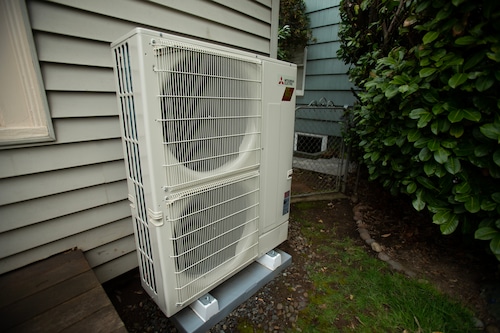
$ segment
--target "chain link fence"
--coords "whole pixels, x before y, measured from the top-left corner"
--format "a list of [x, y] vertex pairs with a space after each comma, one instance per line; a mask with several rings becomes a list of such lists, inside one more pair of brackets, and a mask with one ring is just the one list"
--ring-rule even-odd
[[349, 161], [349, 149], [344, 142], [343, 134], [348, 123], [344, 115], [346, 107], [335, 106], [331, 101], [320, 100], [320, 103], [311, 103], [306, 106], [296, 107], [295, 122], [293, 168], [292, 192], [294, 196], [305, 196], [323, 193], [346, 192], [347, 181], [349, 174], [356, 171], [355, 165]]

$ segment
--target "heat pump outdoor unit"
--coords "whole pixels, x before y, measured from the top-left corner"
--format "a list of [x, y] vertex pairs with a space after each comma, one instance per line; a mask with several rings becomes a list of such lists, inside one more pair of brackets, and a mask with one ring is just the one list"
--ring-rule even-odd
[[220, 284], [287, 239], [291, 186], [296, 69], [295, 65], [230, 48], [137, 28], [112, 44], [123, 145], [128, 181], [128, 191], [134, 226], [142, 285], [167, 316], [171, 316]]

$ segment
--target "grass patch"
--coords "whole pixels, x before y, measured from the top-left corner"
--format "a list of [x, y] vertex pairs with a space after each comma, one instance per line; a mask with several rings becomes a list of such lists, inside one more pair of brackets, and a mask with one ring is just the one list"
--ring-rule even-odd
[[303, 332], [414, 332], [423, 333], [442, 332], [446, 333], [457, 332], [471, 332], [478, 331], [473, 327], [472, 313], [464, 307], [439, 292], [431, 285], [411, 279], [388, 268], [387, 264], [371, 256], [350, 238], [340, 240], [334, 237], [335, 230], [327, 230], [323, 224], [309, 221], [301, 221], [302, 233], [312, 244], [312, 248], [317, 255], [306, 268], [314, 287], [310, 292], [309, 304], [299, 315], [297, 326]]

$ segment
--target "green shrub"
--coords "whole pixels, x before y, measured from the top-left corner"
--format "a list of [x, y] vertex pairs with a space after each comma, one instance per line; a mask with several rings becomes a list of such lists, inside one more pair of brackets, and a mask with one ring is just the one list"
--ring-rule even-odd
[[500, 259], [500, 0], [343, 0], [341, 4], [342, 28], [340, 33], [342, 45], [337, 55], [352, 66], [349, 74], [352, 80], [362, 90], [358, 93], [359, 103], [353, 112], [354, 125], [350, 139], [358, 143], [371, 178], [380, 180], [393, 194], [404, 193], [411, 196], [414, 208], [418, 210], [428, 209], [443, 234], [450, 234], [460, 226], [464, 232], [474, 232], [476, 238], [490, 241], [490, 250]]

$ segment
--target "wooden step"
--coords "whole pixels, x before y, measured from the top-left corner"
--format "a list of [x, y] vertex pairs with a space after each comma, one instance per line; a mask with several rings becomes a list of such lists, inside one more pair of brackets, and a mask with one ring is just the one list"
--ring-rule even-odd
[[127, 332], [123, 323], [91, 268], [80, 250], [72, 250], [32, 264], [0, 276], [0, 332]]

